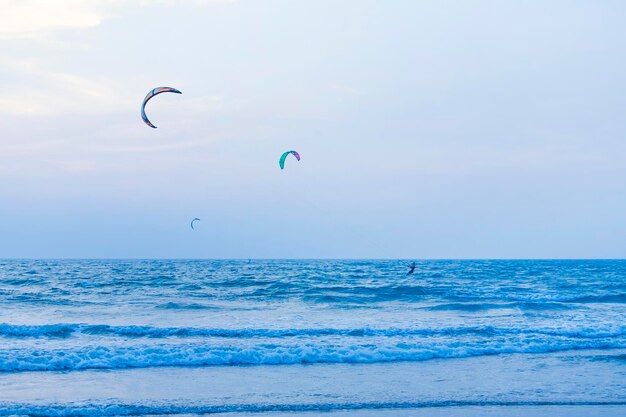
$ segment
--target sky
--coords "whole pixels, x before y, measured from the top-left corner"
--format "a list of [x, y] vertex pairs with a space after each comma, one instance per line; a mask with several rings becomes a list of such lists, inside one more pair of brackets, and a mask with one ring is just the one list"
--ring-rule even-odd
[[[626, 258], [626, 3], [619, 1], [572, 1], [260, 0], [90, 0], [0, 0], [0, 201], [0, 258]], [[148, 103], [147, 114], [158, 129], [149, 128], [140, 121], [140, 103], [148, 91], [157, 86], [174, 86], [184, 94], [161, 94]], [[297, 149], [303, 160], [289, 159], [283, 172], [277, 165], [282, 151]], [[188, 223], [195, 217], [202, 219], [193, 232]]]

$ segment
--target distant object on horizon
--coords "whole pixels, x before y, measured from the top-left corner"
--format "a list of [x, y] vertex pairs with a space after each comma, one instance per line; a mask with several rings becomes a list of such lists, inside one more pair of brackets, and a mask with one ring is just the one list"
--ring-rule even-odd
[[190, 224], [191, 228], [191, 229], [195, 230], [194, 226], [194, 222], [202, 220], [198, 218], [194, 218], [191, 222]]
[[145, 111], [145, 107], [148, 101], [153, 97], [157, 95], [162, 93], [169, 92], [179, 94], [183, 93], [178, 90], [171, 87], [158, 87], [153, 89], [147, 94], [142, 103], [141, 110], [141, 117], [145, 124], [153, 128], [157, 127], [151, 123], [147, 117]]
[[301, 159], [299, 153], [293, 150], [289, 151], [287, 151], [282, 154], [279, 161], [279, 165], [281, 169], [284, 169], [285, 161], [287, 157], [289, 154], [293, 154], [298, 161]]
[[408, 273], [406, 274], [408, 275], [413, 274], [416, 267], [416, 263], [414, 262], [410, 265], [410, 269]]

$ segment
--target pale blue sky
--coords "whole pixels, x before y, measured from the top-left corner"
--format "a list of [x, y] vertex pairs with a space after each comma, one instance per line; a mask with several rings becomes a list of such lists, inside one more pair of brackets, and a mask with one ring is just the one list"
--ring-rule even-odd
[[[369, 1], [365, 0], [115, 1], [0, 1], [0, 253], [0, 257], [335, 257], [449, 258], [626, 257], [626, 3], [618, 1]], [[163, 94], [152, 101], [147, 111], [158, 130], [143, 125], [138, 108], [146, 92], [157, 86], [176, 86], [184, 95]], [[298, 149], [303, 161], [289, 160], [283, 172], [277, 166], [281, 152]], [[188, 226], [194, 216], [203, 219], [194, 233]]]

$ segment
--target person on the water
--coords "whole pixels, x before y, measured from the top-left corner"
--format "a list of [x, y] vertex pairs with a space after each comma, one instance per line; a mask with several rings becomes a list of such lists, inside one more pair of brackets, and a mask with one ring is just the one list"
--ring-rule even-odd
[[413, 274], [416, 267], [416, 263], [414, 262], [410, 265], [410, 269], [408, 273], [406, 274], [408, 275]]

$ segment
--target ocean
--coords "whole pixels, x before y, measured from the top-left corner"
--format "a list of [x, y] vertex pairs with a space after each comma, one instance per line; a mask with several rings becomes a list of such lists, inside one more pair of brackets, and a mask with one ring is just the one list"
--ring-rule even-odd
[[0, 268], [0, 415], [100, 416], [177, 414], [184, 415], [211, 414], [233, 416], [537, 416], [541, 415], [596, 416], [626, 416], [626, 260], [446, 260], [418, 261], [414, 275], [407, 275], [410, 260], [2, 260]]

